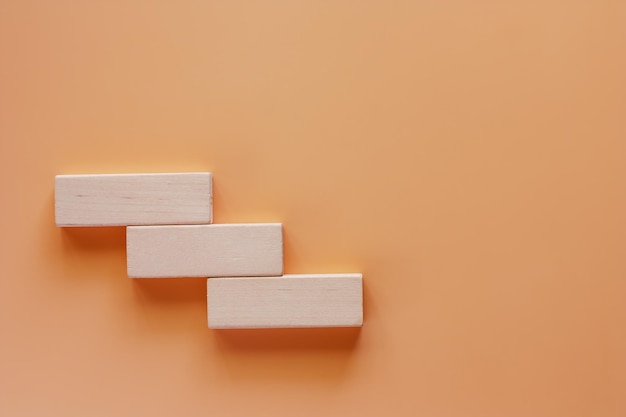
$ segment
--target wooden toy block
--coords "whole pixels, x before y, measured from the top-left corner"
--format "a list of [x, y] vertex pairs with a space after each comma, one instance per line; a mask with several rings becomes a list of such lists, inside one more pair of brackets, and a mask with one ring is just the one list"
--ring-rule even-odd
[[57, 226], [115, 226], [165, 224], [204, 224], [212, 222], [212, 177], [210, 173], [157, 173], [155, 174], [112, 174], [90, 175], [59, 175], [55, 177], [55, 214]]
[[218, 329], [259, 328], [328, 327], [358, 327], [363, 325], [362, 274], [304, 274], [302, 275], [285, 275], [281, 277], [212, 278], [208, 280], [207, 289], [209, 328]]
[[127, 228], [127, 251], [128, 275], [132, 278], [240, 276], [274, 276], [281, 275], [283, 270], [283, 250], [282, 225], [278, 223], [268, 224], [226, 224], [183, 226], [132, 226]]

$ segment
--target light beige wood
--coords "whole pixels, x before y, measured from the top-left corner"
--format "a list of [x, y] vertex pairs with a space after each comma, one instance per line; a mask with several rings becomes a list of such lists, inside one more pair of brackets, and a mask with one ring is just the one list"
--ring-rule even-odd
[[90, 175], [58, 175], [55, 179], [55, 216], [57, 226], [116, 226], [162, 224], [203, 224], [212, 222], [212, 178], [210, 173], [159, 173], [157, 174], [112, 174]]
[[282, 225], [278, 223], [269, 224], [224, 224], [185, 226], [132, 226], [127, 228], [127, 250], [128, 276], [134, 278], [187, 277], [236, 276], [272, 276], [281, 275], [283, 270], [283, 252]]
[[253, 328], [333, 327], [359, 327], [363, 324], [362, 274], [308, 274], [306, 275], [286, 275], [279, 277], [212, 278], [208, 280], [207, 289], [209, 328], [220, 329]]

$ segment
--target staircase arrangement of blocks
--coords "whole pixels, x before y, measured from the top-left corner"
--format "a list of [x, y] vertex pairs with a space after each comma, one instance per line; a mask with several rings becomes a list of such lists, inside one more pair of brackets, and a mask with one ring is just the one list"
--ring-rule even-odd
[[208, 327], [218, 329], [319, 327], [358, 327], [363, 325], [363, 298], [362, 275], [358, 273], [326, 274], [283, 274], [283, 248], [282, 223], [232, 224], [213, 224], [212, 174], [186, 173], [60, 175], [55, 176], [55, 219], [58, 227], [93, 227], [126, 226], [127, 269], [129, 278], [207, 278]]

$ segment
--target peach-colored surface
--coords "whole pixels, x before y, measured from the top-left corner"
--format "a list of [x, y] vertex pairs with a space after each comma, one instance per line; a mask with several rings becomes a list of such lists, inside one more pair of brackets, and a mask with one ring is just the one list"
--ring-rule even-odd
[[[0, 6], [0, 246], [0, 416], [331, 416], [624, 417], [626, 407], [626, 3], [618, 1], [332, 1], [1, 1]], [[286, 273], [363, 271], [365, 286], [365, 324], [362, 330], [208, 331], [204, 280], [133, 280], [126, 278], [123, 228], [58, 230], [53, 219], [53, 176], [60, 173], [140, 172], [211, 170], [215, 175], [215, 221], [220, 222], [285, 222]]]

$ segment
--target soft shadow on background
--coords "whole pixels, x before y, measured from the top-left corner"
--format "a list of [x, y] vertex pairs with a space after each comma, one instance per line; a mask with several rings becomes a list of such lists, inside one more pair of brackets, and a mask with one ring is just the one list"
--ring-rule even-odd
[[295, 387], [330, 386], [338, 386], [354, 376], [358, 348], [363, 330], [362, 328], [316, 328], [312, 329], [235, 329], [209, 330], [208, 342], [214, 353], [213, 363], [205, 372], [218, 373], [226, 383], [240, 383], [247, 381], [255, 384], [264, 383], [287, 383]]
[[137, 299], [145, 303], [158, 304], [177, 304], [181, 303], [206, 304], [206, 278], [131, 278], [134, 292]]
[[59, 239], [61, 244], [56, 247], [54, 262], [58, 262], [63, 272], [62, 277], [74, 281], [78, 281], [84, 284], [93, 280], [114, 282], [118, 287], [126, 274], [126, 266], [125, 227], [72, 227], [70, 228], [57, 228], [55, 240]]
[[97, 252], [113, 250], [125, 250], [125, 243], [126, 227], [65, 227], [60, 229], [64, 248], [68, 252]]
[[222, 349], [249, 353], [272, 350], [309, 350], [313, 349], [328, 350], [352, 350], [357, 344], [362, 328], [321, 328], [303, 329], [299, 328], [291, 329], [229, 329], [211, 330], [213, 336]]

